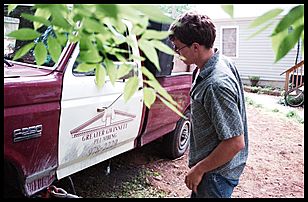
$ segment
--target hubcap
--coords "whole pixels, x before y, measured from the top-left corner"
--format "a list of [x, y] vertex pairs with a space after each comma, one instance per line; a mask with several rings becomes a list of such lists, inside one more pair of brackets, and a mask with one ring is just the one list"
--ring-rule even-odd
[[185, 121], [182, 127], [181, 131], [181, 135], [179, 140], [180, 142], [179, 141], [180, 145], [179, 143], [180, 150], [186, 149], [185, 148], [188, 142], [188, 140], [190, 136], [190, 129], [191, 131], [190, 123], [189, 121]]

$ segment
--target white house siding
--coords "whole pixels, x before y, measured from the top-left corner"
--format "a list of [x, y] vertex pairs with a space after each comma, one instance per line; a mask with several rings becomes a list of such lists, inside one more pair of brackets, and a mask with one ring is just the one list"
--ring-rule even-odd
[[[294, 66], [296, 57], [297, 45], [282, 59], [278, 62], [274, 63], [275, 59], [275, 55], [272, 47], [272, 43], [270, 35], [273, 29], [276, 25], [279, 20], [277, 19], [275, 23], [270, 27], [252, 38], [248, 39], [251, 34], [255, 33], [257, 29], [248, 29], [249, 25], [255, 18], [248, 17], [250, 18], [226, 19], [221, 19], [213, 20], [216, 26], [216, 39], [213, 47], [220, 49], [220, 37], [221, 27], [237, 26], [239, 33], [238, 57], [232, 59], [236, 62], [238, 70], [244, 83], [247, 84], [249, 83], [248, 76], [260, 76], [260, 85], [268, 85], [276, 87], [283, 87], [285, 79], [285, 75], [279, 75], [284, 71], [293, 66]], [[298, 60], [299, 63], [303, 57], [300, 53]]]

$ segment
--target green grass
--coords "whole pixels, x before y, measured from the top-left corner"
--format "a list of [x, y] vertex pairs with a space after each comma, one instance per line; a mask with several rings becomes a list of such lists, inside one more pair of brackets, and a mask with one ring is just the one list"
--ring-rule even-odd
[[[263, 105], [257, 103], [251, 98], [247, 96], [245, 96], [245, 101], [247, 104], [252, 106], [256, 108], [262, 108], [266, 110], [270, 110], [272, 112], [276, 114], [279, 114], [284, 116], [290, 119], [294, 120], [299, 123], [304, 124], [304, 118], [300, 117], [296, 111], [295, 110], [291, 110], [285, 114], [284, 113], [279, 111], [280, 110], [276, 108], [274, 109], [265, 109]], [[283, 103], [278, 103], [281, 104]]]
[[281, 96], [285, 95], [284, 94], [284, 89], [278, 88], [280, 87], [266, 86], [249, 86], [250, 90], [250, 92], [260, 94], [270, 94], [275, 91], [277, 93], [278, 91]]
[[272, 110], [272, 112], [276, 112], [274, 113], [279, 112], [279, 109], [276, 108]]
[[109, 192], [105, 192], [99, 197], [106, 198], [163, 198], [167, 196], [167, 193], [155, 187], [150, 185], [148, 182], [147, 177], [157, 176], [161, 175], [157, 172], [152, 172], [148, 169], [144, 169], [140, 171], [137, 174], [127, 181], [123, 182], [121, 186], [116, 189]]
[[293, 110], [290, 110], [290, 111], [286, 113], [286, 117], [293, 119], [302, 124], [304, 124], [304, 119], [303, 118], [299, 116], [297, 112]]

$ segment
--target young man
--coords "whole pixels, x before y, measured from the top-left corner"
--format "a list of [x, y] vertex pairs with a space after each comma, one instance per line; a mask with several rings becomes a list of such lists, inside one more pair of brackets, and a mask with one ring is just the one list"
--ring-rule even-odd
[[248, 137], [247, 124], [243, 86], [237, 70], [234, 64], [226, 57], [221, 54], [218, 50], [213, 48], [213, 44], [216, 36], [216, 30], [214, 25], [208, 16], [199, 14], [195, 12], [189, 12], [179, 17], [170, 27], [172, 34], [168, 37], [173, 43], [175, 52], [187, 59], [183, 61], [188, 65], [196, 63], [199, 74], [195, 78], [190, 92], [191, 104], [192, 134], [190, 138], [189, 164], [190, 170], [184, 179], [187, 186], [192, 191], [191, 198], [204, 198], [220, 197], [227, 198], [231, 197], [234, 187], [238, 184], [240, 176], [245, 166], [248, 154]]

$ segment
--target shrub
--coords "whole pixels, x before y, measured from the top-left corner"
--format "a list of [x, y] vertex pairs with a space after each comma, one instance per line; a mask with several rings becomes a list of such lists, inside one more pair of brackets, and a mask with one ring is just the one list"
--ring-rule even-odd
[[259, 81], [260, 80], [260, 76], [249, 76], [249, 78], [248, 76], [249, 80], [255, 80]]
[[248, 77], [250, 81], [252, 86], [256, 86], [258, 83], [260, 79], [260, 76], [250, 76]]

